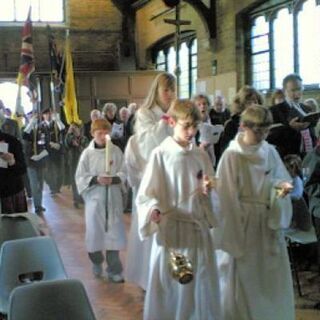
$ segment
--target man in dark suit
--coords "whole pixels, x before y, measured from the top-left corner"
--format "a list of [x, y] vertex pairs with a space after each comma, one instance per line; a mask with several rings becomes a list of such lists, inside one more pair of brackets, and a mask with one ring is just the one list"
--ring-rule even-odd
[[310, 152], [315, 144], [315, 140], [314, 129], [310, 127], [310, 123], [306, 122], [301, 122], [300, 119], [307, 114], [307, 108], [300, 102], [302, 97], [303, 91], [302, 78], [296, 74], [288, 74], [283, 80], [283, 90], [285, 94], [285, 101], [271, 107], [270, 110], [273, 116], [274, 124], [279, 124], [279, 126], [272, 128], [267, 139], [269, 143], [274, 144], [277, 148], [282, 158], [283, 157], [288, 154], [297, 154], [303, 157], [308, 152]]

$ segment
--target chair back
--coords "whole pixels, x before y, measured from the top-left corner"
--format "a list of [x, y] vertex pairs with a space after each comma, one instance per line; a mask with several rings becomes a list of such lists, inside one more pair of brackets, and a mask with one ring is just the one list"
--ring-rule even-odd
[[11, 217], [7, 215], [5, 216], [2, 215], [0, 221], [0, 247], [5, 241], [26, 238], [39, 236], [39, 232], [38, 232], [30, 221], [30, 220], [24, 217]]
[[4, 242], [0, 251], [0, 312], [6, 314], [7, 312], [8, 302], [10, 294], [14, 288], [28, 284], [37, 281], [60, 279], [66, 279], [67, 277], [61, 258], [56, 245], [53, 239], [49, 237], [34, 237], [23, 239], [13, 240]]
[[14, 288], [10, 296], [8, 315], [8, 320], [25, 320], [27, 319], [38, 320], [95, 320], [96, 319], [91, 306], [84, 287], [82, 283], [79, 280], [70, 279], [66, 280], [44, 281], [26, 286]]

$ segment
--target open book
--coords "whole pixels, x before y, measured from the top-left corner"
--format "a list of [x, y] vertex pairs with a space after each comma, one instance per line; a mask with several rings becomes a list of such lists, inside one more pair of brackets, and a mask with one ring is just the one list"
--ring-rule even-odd
[[223, 132], [224, 128], [222, 125], [214, 125], [207, 123], [201, 123], [200, 127], [199, 125], [200, 137], [200, 142], [206, 142], [212, 144], [214, 144], [218, 142], [220, 138], [221, 133]]
[[306, 115], [299, 118], [299, 121], [302, 122], [309, 122], [311, 127], [316, 126], [320, 118], [320, 112], [313, 112], [306, 114]]

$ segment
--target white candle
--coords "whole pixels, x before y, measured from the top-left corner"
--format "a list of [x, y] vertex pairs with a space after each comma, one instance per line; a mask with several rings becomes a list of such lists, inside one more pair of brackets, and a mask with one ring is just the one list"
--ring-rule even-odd
[[111, 149], [112, 145], [111, 142], [111, 138], [109, 134], [107, 134], [105, 138], [106, 142], [105, 147], [105, 154], [106, 168], [105, 166], [106, 172], [107, 174], [111, 174]]

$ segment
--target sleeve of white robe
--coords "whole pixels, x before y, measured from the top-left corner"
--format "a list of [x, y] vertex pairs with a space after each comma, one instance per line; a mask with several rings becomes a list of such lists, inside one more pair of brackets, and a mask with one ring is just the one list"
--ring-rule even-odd
[[218, 228], [217, 233], [216, 241], [221, 242], [217, 244], [217, 246], [231, 255], [235, 257], [239, 257], [243, 254], [245, 242], [245, 232], [243, 223], [242, 223], [245, 213], [242, 209], [239, 197], [239, 179], [238, 177], [239, 169], [237, 165], [237, 154], [226, 150], [220, 160], [217, 170], [218, 181], [217, 186], [218, 194], [220, 199], [221, 211], [221, 227]]
[[292, 179], [288, 172], [279, 155], [275, 149], [271, 146], [271, 162], [274, 167], [274, 171], [272, 174], [274, 178], [272, 180], [272, 185], [270, 199], [270, 214], [268, 218], [268, 225], [270, 229], [276, 230], [284, 228], [288, 228], [291, 222], [292, 214], [292, 204], [291, 199], [289, 194], [283, 198], [279, 198], [276, 191], [275, 186], [282, 182], [288, 182], [292, 181]]
[[82, 153], [79, 160], [75, 175], [75, 179], [77, 187], [79, 194], [83, 194], [84, 191], [88, 188], [93, 177], [90, 173], [89, 166], [89, 154], [88, 149], [85, 149]]
[[136, 141], [137, 137], [136, 135], [132, 135], [128, 141], [125, 151], [125, 161], [127, 176], [128, 181], [131, 187], [138, 187], [142, 178], [142, 176], [144, 169], [146, 165], [145, 160], [140, 156]]
[[127, 177], [127, 172], [123, 154], [119, 147], [113, 145], [113, 151], [115, 154], [113, 157], [113, 158], [115, 162], [115, 172], [111, 174], [114, 176], [118, 176], [120, 179], [122, 184], [124, 185], [126, 181]]
[[142, 240], [148, 237], [158, 230], [158, 225], [150, 220], [151, 211], [154, 209], [158, 209], [162, 213], [168, 211], [167, 204], [168, 198], [166, 194], [166, 184], [164, 178], [164, 171], [161, 164], [161, 155], [159, 151], [155, 152], [152, 152], [150, 159], [148, 163], [140, 185], [136, 200], [138, 216], [139, 233]]
[[[217, 192], [215, 188], [213, 188], [208, 195], [210, 200], [208, 203], [208, 201], [204, 202], [204, 203], [208, 204], [203, 206], [204, 213], [208, 222], [211, 227], [215, 227], [219, 225], [220, 223], [221, 218], [220, 211], [220, 203], [219, 198]], [[201, 154], [203, 158], [204, 170], [203, 174], [208, 176], [210, 179], [210, 177], [214, 177], [214, 170], [212, 164], [208, 155], [204, 150], [201, 150]]]
[[170, 135], [170, 131], [169, 127], [166, 122], [161, 118], [160, 114], [155, 114], [152, 110], [146, 109], [139, 109], [136, 114], [135, 133], [138, 137], [137, 141], [138, 143], [138, 149], [141, 156], [145, 161], [148, 161], [152, 151], [155, 147], [159, 146], [166, 137]]

